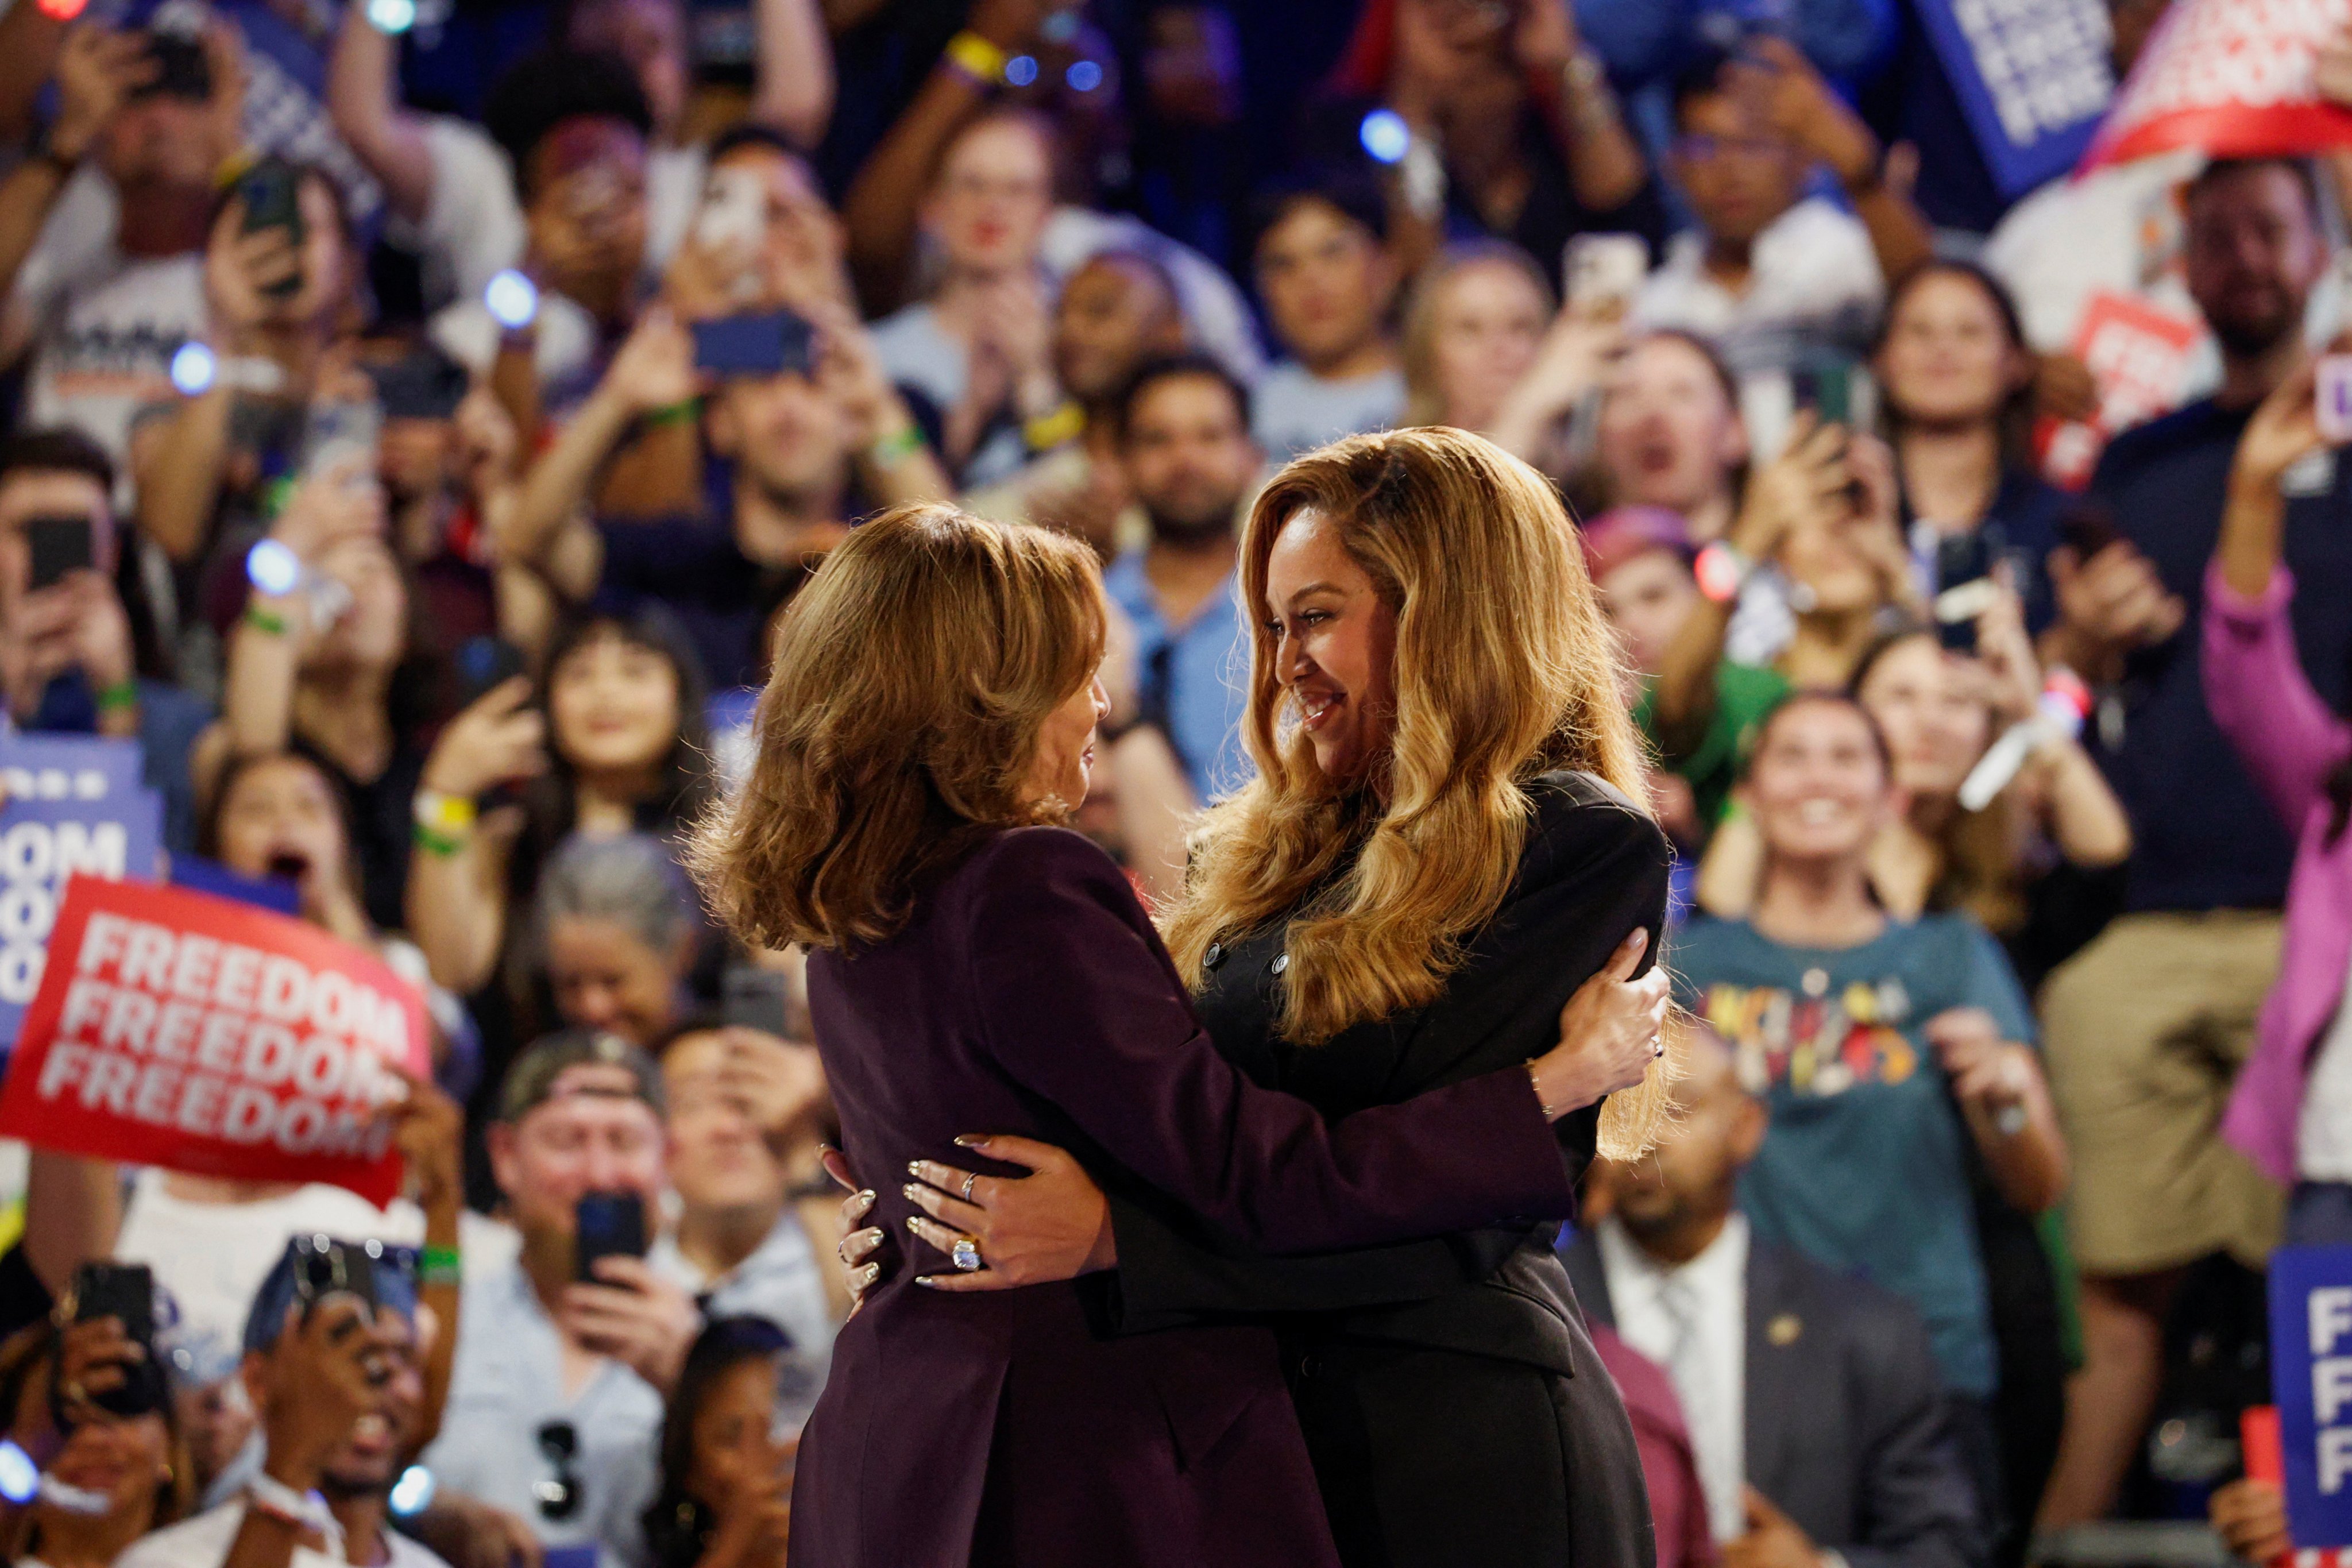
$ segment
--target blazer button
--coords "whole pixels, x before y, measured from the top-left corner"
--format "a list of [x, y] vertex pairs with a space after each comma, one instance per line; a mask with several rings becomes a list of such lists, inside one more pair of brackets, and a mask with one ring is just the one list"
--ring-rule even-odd
[[1222, 962], [1225, 952], [1221, 943], [1213, 941], [1203, 952], [1202, 962], [1204, 969], [1215, 969]]
[[1284, 974], [1289, 964], [1289, 956], [1286, 952], [1276, 956], [1270, 967], [1270, 973], [1276, 975]]

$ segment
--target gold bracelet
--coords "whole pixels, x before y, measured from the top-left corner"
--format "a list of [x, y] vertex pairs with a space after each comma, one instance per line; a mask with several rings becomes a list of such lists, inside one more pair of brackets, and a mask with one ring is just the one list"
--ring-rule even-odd
[[1538, 1069], [1538, 1058], [1530, 1058], [1526, 1062], [1531, 1086], [1536, 1096], [1539, 1108], [1547, 1121], [1556, 1121], [1563, 1112], [1556, 1111], [1545, 1098]]

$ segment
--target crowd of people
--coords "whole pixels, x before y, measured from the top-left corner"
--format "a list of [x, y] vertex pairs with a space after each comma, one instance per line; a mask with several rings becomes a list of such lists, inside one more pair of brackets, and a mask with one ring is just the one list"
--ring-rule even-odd
[[[1194, 816], [1244, 781], [1252, 617], [1235, 587], [1241, 520], [1282, 464], [1351, 433], [1438, 425], [1479, 434], [1559, 488], [1618, 637], [1656, 819], [1675, 844], [1676, 1108], [1654, 1152], [1597, 1168], [1560, 1250], [1640, 1440], [1662, 1565], [1969, 1567], [2026, 1561], [2037, 1535], [2126, 1512], [2210, 1510], [2231, 1549], [2262, 1562], [2289, 1544], [2277, 1490], [2178, 1443], [2179, 1412], [2229, 1433], [2263, 1377], [2178, 1379], [2181, 1324], [2284, 1242], [2352, 1242], [2352, 1042], [2343, 843], [2352, 803], [2352, 468], [2318, 434], [2314, 360], [2336, 336], [2352, 162], [2167, 154], [1997, 201], [1947, 145], [1915, 147], [1920, 7], [1890, 0], [1779, 17], [1645, 0], [1325, 0], [1252, 13], [1219, 0], [509, 0], [488, 5], [35, 3], [0, 13], [1, 690], [11, 731], [135, 741], [173, 857], [282, 887], [303, 920], [383, 959], [425, 997], [435, 1067], [397, 1114], [401, 1200], [28, 1153], [0, 1289], [0, 1409], [40, 1487], [0, 1489], [11, 1557], [63, 1568], [283, 1568], [304, 1552], [411, 1568], [753, 1568], [783, 1561], [795, 1438], [876, 1248], [840, 1255], [832, 1103], [810, 1026], [803, 955], [729, 937], [681, 869], [692, 827], [748, 776], [778, 614], [862, 518], [926, 500], [1076, 536], [1096, 553], [1111, 609], [1100, 765], [1077, 820], [1151, 900], [1181, 888]], [[2084, 363], [2085, 322], [2122, 309], [2179, 328], [2168, 385]], [[79, 1271], [107, 1260], [152, 1271], [152, 1326], [74, 1312]], [[644, 1233], [582, 1269], [583, 1215], [625, 1194]], [[2165, 1], [2110, 5], [2118, 80]], [[315, 1237], [369, 1283], [313, 1301]]]

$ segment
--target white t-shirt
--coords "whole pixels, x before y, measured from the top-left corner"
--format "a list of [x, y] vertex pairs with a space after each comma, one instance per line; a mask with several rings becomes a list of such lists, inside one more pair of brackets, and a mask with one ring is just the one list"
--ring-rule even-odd
[[1857, 346], [1865, 342], [1886, 290], [1866, 229], [1858, 218], [1822, 197], [1811, 197], [1797, 203], [1764, 229], [1754, 241], [1748, 287], [1735, 294], [1707, 274], [1704, 267], [1706, 238], [1695, 230], [1677, 234], [1635, 300], [1634, 323], [1643, 328], [1676, 328], [1715, 342], [1737, 371], [1747, 372], [1786, 353], [1784, 344], [1791, 338], [1824, 339]]
[[1334, 380], [1317, 377], [1297, 363], [1286, 360], [1267, 368], [1252, 390], [1252, 433], [1270, 461], [1278, 464], [1345, 436], [1389, 428], [1402, 416], [1407, 392], [1401, 370], [1391, 368], [1351, 379]]
[[33, 348], [24, 421], [27, 426], [68, 425], [89, 436], [121, 466], [134, 418], [142, 409], [174, 397], [168, 369], [173, 356], [187, 340], [202, 335], [207, 321], [201, 253], [193, 251], [163, 258], [129, 258], [116, 245], [118, 202], [111, 185], [87, 167], [68, 181], [17, 275], [8, 303]]
[[256, 1291], [293, 1236], [322, 1233], [343, 1241], [373, 1239], [415, 1245], [423, 1237], [423, 1214], [404, 1200], [381, 1210], [344, 1188], [310, 1184], [281, 1196], [251, 1203], [201, 1203], [177, 1197], [165, 1189], [165, 1172], [147, 1167], [135, 1176], [114, 1254], [124, 1261], [147, 1263], [178, 1303], [182, 1332], [239, 1342]]
[[[222, 1568], [244, 1519], [247, 1504], [242, 1497], [141, 1538], [116, 1558], [114, 1568]], [[387, 1528], [381, 1532], [388, 1549], [388, 1568], [448, 1568], [444, 1560], [419, 1542]], [[327, 1542], [333, 1555], [297, 1543], [292, 1554], [291, 1568], [344, 1568], [344, 1544], [338, 1531]]]

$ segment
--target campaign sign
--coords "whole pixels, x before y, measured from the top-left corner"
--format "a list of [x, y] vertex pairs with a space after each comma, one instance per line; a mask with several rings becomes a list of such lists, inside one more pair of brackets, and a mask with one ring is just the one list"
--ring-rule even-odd
[[2352, 1545], [2352, 1247], [2282, 1247], [2273, 1255], [2268, 1279], [2273, 1396], [2277, 1406], [2290, 1532], [2299, 1549]]
[[0, 1089], [0, 1134], [63, 1152], [247, 1180], [331, 1182], [381, 1205], [397, 1194], [401, 1168], [381, 1110], [406, 1092], [386, 1063], [430, 1073], [422, 998], [375, 957], [300, 921], [200, 893], [76, 877], [68, 884], [51, 942], [52, 958]]
[[2352, 144], [2352, 113], [2321, 96], [2315, 73], [2318, 54], [2352, 22], [2352, 0], [2172, 0], [2139, 51], [2137, 60], [2079, 165], [2081, 171], [2190, 146], [2215, 159], [2302, 155]]
[[1969, 132], [2001, 196], [2011, 199], [2071, 168], [2086, 147], [2114, 93], [2108, 25], [2103, 0], [1917, 0], [1916, 12], [1961, 107]]
[[5, 789], [5, 805], [0, 807], [0, 1051], [15, 1043], [25, 1011], [39, 986], [59, 889], [70, 875], [151, 880], [156, 873], [162, 830], [161, 796], [141, 785], [138, 744], [128, 741], [11, 736], [0, 741], [0, 786]]

